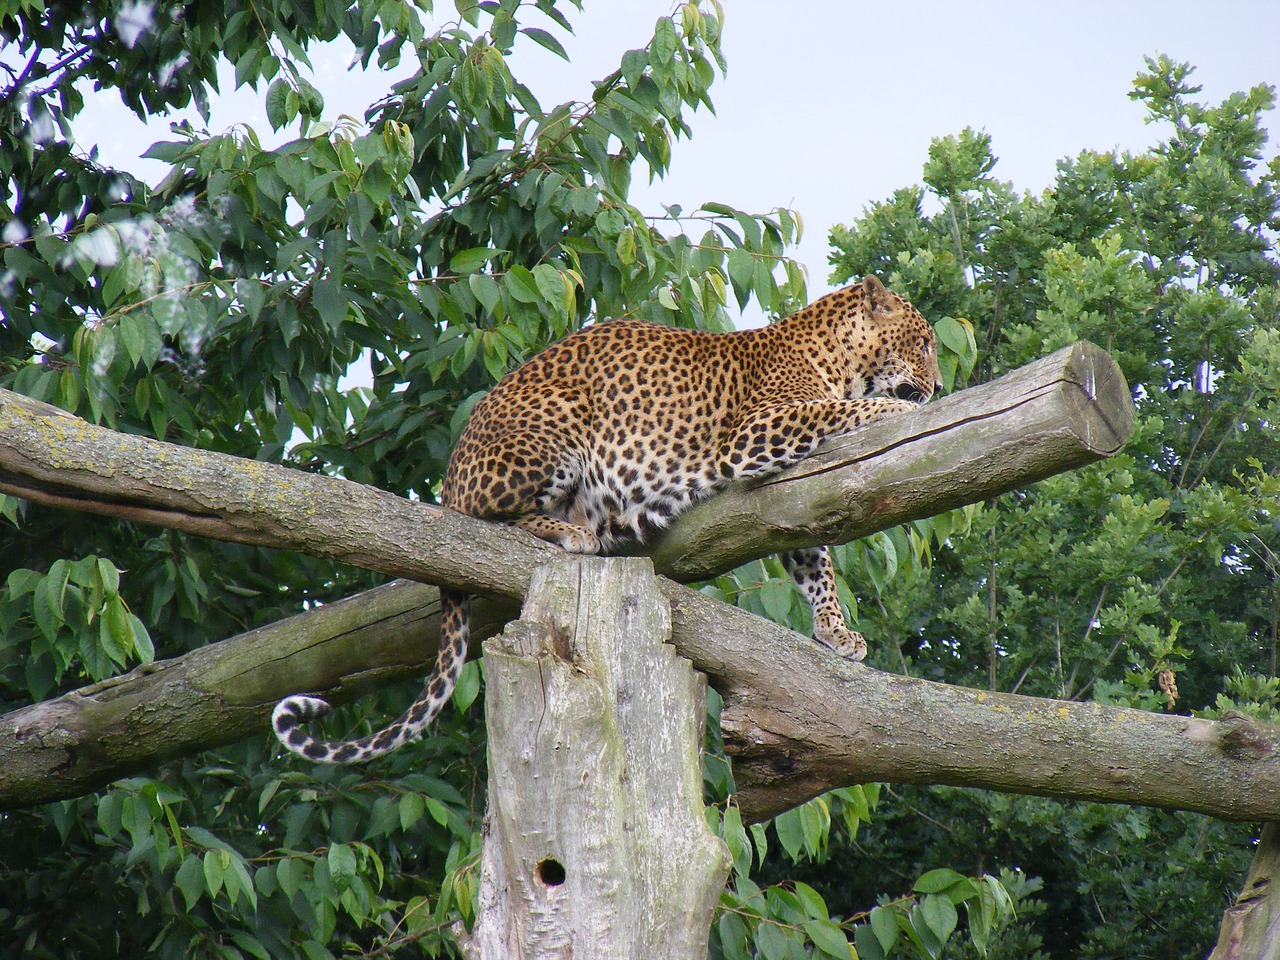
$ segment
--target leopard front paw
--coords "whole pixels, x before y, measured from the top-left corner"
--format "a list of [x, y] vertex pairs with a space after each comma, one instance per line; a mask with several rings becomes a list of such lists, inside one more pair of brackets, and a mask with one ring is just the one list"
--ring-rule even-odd
[[594, 533], [584, 529], [575, 529], [560, 535], [559, 544], [566, 552], [578, 554], [596, 555], [602, 552], [602, 543]]
[[919, 409], [920, 404], [913, 401], [897, 399], [886, 399], [882, 416], [890, 416], [912, 412]]

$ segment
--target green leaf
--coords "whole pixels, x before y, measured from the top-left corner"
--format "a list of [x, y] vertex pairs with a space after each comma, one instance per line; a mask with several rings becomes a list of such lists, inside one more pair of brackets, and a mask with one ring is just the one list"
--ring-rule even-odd
[[281, 779], [271, 779], [262, 789], [259, 794], [257, 808], [260, 815], [264, 812], [279, 789], [282, 783]]
[[223, 849], [207, 850], [203, 857], [203, 871], [205, 882], [205, 888], [210, 898], [216, 897], [223, 887], [226, 869], [230, 862], [230, 856]]
[[842, 930], [829, 919], [813, 919], [805, 922], [804, 927], [805, 932], [813, 942], [824, 954], [837, 960], [849, 960], [850, 956], [849, 946], [847, 938]]
[[38, 571], [25, 568], [19, 568], [12, 571], [6, 579], [6, 587], [10, 596], [10, 600], [14, 600], [34, 591], [36, 587], [42, 583], [44, 578]]
[[337, 332], [342, 323], [348, 316], [348, 301], [338, 284], [326, 277], [315, 281], [313, 291], [313, 303], [321, 319], [331, 331]]
[[312, 119], [320, 119], [324, 111], [325, 101], [322, 93], [304, 77], [299, 76], [297, 80], [298, 85], [299, 105], [300, 112]]
[[826, 920], [830, 918], [830, 912], [825, 902], [819, 893], [808, 885], [797, 880], [794, 884], [796, 897], [809, 917], [816, 919]]
[[508, 251], [487, 247], [475, 247], [458, 252], [451, 257], [449, 263], [450, 272], [456, 274], [468, 274], [481, 270], [489, 260]]
[[750, 830], [756, 852], [757, 866], [763, 866], [768, 853], [768, 842], [766, 825], [761, 823], [756, 823], [751, 825]]
[[467, 279], [470, 290], [483, 307], [486, 314], [491, 317], [495, 316], [501, 303], [501, 288], [495, 279], [491, 276], [477, 273], [472, 275]]
[[287, 125], [293, 118], [289, 111], [289, 96], [292, 92], [288, 83], [283, 79], [276, 79], [269, 85], [265, 101], [265, 106], [268, 120], [274, 130], [278, 130]]
[[257, 908], [257, 896], [252, 879], [249, 875], [247, 865], [242, 857], [237, 855], [229, 857], [229, 870], [225, 873], [224, 880], [230, 901], [234, 904], [241, 894], [246, 895], [251, 907]]
[[568, 54], [560, 43], [553, 35], [546, 31], [535, 27], [520, 28], [519, 32], [529, 37], [540, 45], [567, 61], [569, 60]]
[[755, 276], [755, 258], [746, 250], [739, 247], [730, 251], [728, 255], [728, 267], [729, 275], [735, 291], [735, 295], [740, 305], [745, 305], [749, 299]]
[[565, 284], [561, 272], [551, 265], [544, 263], [534, 267], [532, 273], [541, 297], [549, 304], [556, 307], [563, 306]]
[[830, 831], [830, 817], [828, 805], [823, 797], [816, 797], [799, 808], [806, 849], [812, 858], [818, 856], [826, 846]]
[[429, 796], [423, 797], [427, 811], [438, 824], [442, 826], [448, 826], [449, 820], [448, 809], [440, 801], [433, 797]]
[[480, 0], [455, 0], [455, 7], [460, 17], [473, 27], [478, 25], [479, 21], [480, 7]]
[[799, 807], [778, 815], [773, 822], [779, 841], [791, 860], [798, 863], [801, 859], [805, 845], [804, 829]]
[[182, 895], [188, 912], [194, 909], [205, 889], [205, 876], [200, 856], [192, 855], [185, 858], [175, 874], [174, 881]]
[[471, 661], [464, 665], [460, 674], [451, 699], [458, 713], [465, 713], [477, 697], [480, 689], [480, 665], [478, 661]]
[[628, 227], [618, 234], [615, 250], [619, 260], [624, 266], [630, 266], [636, 264], [636, 243], [634, 230]]
[[719, 935], [721, 949], [726, 960], [750, 960], [751, 954], [748, 947], [750, 934], [743, 919], [737, 914], [726, 909], [721, 913], [716, 925], [716, 930]]
[[527, 304], [536, 304], [540, 302], [539, 286], [532, 273], [526, 268], [516, 264], [508, 270], [504, 279], [504, 284], [512, 298], [519, 302]]
[[132, 648], [139, 663], [144, 664], [151, 664], [155, 658], [154, 646], [148, 630], [138, 617], [130, 613], [129, 618], [132, 631]]
[[405, 793], [399, 801], [399, 817], [402, 830], [408, 830], [421, 819], [425, 811], [425, 804], [422, 796], [416, 793]]
[[913, 887], [914, 892], [928, 894], [943, 893], [955, 885], [967, 881], [964, 876], [953, 870], [945, 868], [939, 868], [927, 872], [918, 878]]
[[759, 598], [765, 614], [776, 623], [784, 624], [789, 623], [792, 603], [796, 595], [796, 590], [790, 581], [779, 578], [772, 578], [762, 583], [759, 590]]
[[168, 164], [175, 164], [190, 153], [192, 149], [192, 143], [185, 141], [160, 141], [153, 143], [141, 154], [142, 158], [155, 160]]
[[276, 879], [281, 889], [290, 900], [299, 892], [305, 879], [305, 862], [300, 858], [295, 857], [282, 860], [276, 865]]
[[752, 860], [752, 848], [742, 821], [740, 812], [736, 806], [730, 805], [725, 811], [721, 824], [721, 834], [729, 850], [735, 872], [741, 876], [749, 876]]
[[955, 906], [947, 897], [936, 894], [928, 894], [919, 902], [919, 912], [925, 923], [940, 943], [945, 944], [958, 924], [958, 914]]
[[855, 945], [857, 954], [857, 960], [886, 960], [887, 954], [869, 923], [855, 926], [853, 941]]
[[99, 828], [108, 840], [115, 838], [122, 828], [122, 817], [123, 797], [117, 792], [113, 791], [103, 795], [99, 800], [97, 807], [97, 818]]
[[129, 611], [118, 593], [108, 600], [102, 623], [104, 639], [109, 636], [109, 643], [104, 642], [104, 648], [116, 663], [123, 665], [134, 646], [134, 637]]
[[330, 876], [336, 880], [350, 881], [355, 877], [357, 864], [355, 854], [351, 847], [346, 844], [335, 844], [330, 846], [327, 857]]
[[[122, 642], [119, 635], [113, 625], [115, 617], [111, 616], [111, 612], [118, 604], [119, 598], [117, 597], [108, 605], [106, 613], [99, 621], [97, 635], [97, 645], [100, 651], [116, 664], [122, 666], [127, 662], [132, 644], [132, 636], [128, 636], [126, 642]], [[104, 666], [90, 669], [94, 673], [102, 673]]]
[[46, 640], [50, 643], [54, 642], [62, 623], [53, 610], [49, 600], [48, 581], [47, 577], [40, 582], [33, 595], [32, 608], [32, 615], [37, 628]]
[[113, 596], [120, 592], [120, 571], [115, 569], [115, 564], [105, 557], [97, 557], [95, 565], [102, 587], [102, 592], [107, 596]]
[[52, 564], [45, 580], [44, 589], [49, 608], [59, 624], [65, 623], [65, 597], [67, 584], [70, 574], [70, 566], [65, 560], [59, 559]]
[[900, 930], [893, 908], [879, 906], [872, 909], [869, 919], [869, 926], [884, 953], [887, 954], [892, 948], [900, 934]]
[[777, 924], [765, 921], [759, 924], [755, 932], [755, 943], [761, 957], [765, 960], [788, 960], [789, 946], [792, 939], [784, 929]]

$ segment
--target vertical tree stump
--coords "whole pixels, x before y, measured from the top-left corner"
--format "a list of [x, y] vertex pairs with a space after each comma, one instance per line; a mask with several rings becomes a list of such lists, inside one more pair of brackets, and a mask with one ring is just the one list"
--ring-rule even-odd
[[1217, 944], [1208, 960], [1277, 960], [1280, 956], [1280, 827], [1272, 821], [1262, 826], [1254, 859], [1241, 892], [1234, 903], [1224, 915]]
[[520, 619], [485, 644], [489, 788], [476, 929], [465, 948], [470, 956], [491, 960], [538, 958], [704, 958], [713, 911], [729, 871], [729, 854], [704, 820], [700, 758], [705, 710], [705, 680], [669, 646], [670, 610], [655, 583], [650, 560], [563, 556], [537, 570]]

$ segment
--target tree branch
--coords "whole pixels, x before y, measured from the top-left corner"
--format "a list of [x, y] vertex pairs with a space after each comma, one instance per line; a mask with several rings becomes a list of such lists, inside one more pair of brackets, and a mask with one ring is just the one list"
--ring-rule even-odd
[[[1058, 797], [1139, 803], [1248, 820], [1280, 820], [1280, 731], [1238, 717], [1216, 722], [972, 690], [890, 675], [842, 660], [802, 636], [668, 581], [661, 582], [672, 608], [674, 642], [726, 698], [722, 721], [745, 817], [763, 819], [834, 786], [877, 780], [964, 785]], [[719, 497], [684, 516], [659, 546], [658, 566], [683, 578], [709, 575], [739, 561], [754, 530], [757, 555], [800, 544], [865, 533], [1017, 486], [1115, 452], [1128, 434], [1133, 415], [1122, 380], [1097, 349], [1078, 344], [987, 385], [861, 431], [764, 483]], [[420, 580], [436, 580], [490, 596], [517, 599], [526, 591], [533, 568], [554, 549], [515, 531], [347, 482], [114, 433], [0, 391], [0, 488], [38, 501], [156, 522], [204, 535], [313, 553]], [[432, 659], [429, 587], [396, 584], [0, 718], [0, 808], [74, 795], [166, 759], [263, 730], [270, 705], [280, 696], [306, 688], [346, 702], [377, 683], [418, 672]], [[689, 544], [714, 540], [710, 526], [731, 543], [708, 560]], [[482, 601], [476, 611], [492, 623], [504, 617]]]

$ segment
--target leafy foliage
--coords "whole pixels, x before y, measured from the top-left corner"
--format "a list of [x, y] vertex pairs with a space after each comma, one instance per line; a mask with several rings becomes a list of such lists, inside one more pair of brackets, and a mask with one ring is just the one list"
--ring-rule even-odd
[[[1121, 456], [975, 507], [936, 554], [933, 578], [889, 581], [867, 631], [883, 641], [872, 651], [882, 667], [972, 686], [1214, 715], [1227, 708], [1274, 716], [1280, 590], [1277, 586], [1280, 357], [1275, 351], [1280, 272], [1274, 246], [1280, 161], [1263, 166], [1261, 114], [1274, 105], [1274, 90], [1263, 85], [1212, 106], [1197, 103], [1188, 65], [1151, 59], [1132, 92], [1168, 138], [1141, 155], [1087, 152], [1060, 163], [1054, 185], [1035, 197], [997, 181], [990, 137], [971, 130], [933, 142], [920, 186], [906, 188], [833, 234], [835, 281], [874, 269], [931, 313], [972, 318], [980, 355], [973, 376], [984, 380], [1080, 338], [1091, 339], [1113, 352], [1134, 391], [1138, 414], [1134, 436]], [[1247, 829], [1196, 817], [947, 791], [902, 789], [887, 795], [860, 851], [889, 871], [937, 864], [931, 851], [951, 849], [952, 865], [1013, 862], [1045, 881], [1043, 950], [1056, 957], [1204, 956], [1211, 947], [1222, 907], [1245, 866]], [[1164, 669], [1175, 672], [1180, 700], [1171, 705], [1155, 681]], [[877, 876], [861, 888], [864, 895], [880, 888]]]
[[[520, 45], [562, 57], [568, 3], [464, 0], [433, 21], [429, 3], [381, 0], [356, 6], [92, 1], [4, 6], [0, 34], [26, 63], [9, 67], [0, 112], [0, 384], [128, 432], [351, 478], [431, 501], [453, 439], [475, 401], [521, 359], [596, 316], [630, 316], [719, 331], [751, 296], [779, 316], [805, 301], [804, 275], [784, 254], [803, 228], [793, 210], [750, 214], [723, 203], [642, 212], [627, 199], [635, 171], [661, 177], [723, 64], [718, 3], [683, 3], [580, 100], [548, 107], [510, 72], [509, 55]], [[1184, 702], [1206, 711], [1276, 709], [1275, 418], [1280, 379], [1274, 232], [1276, 167], [1256, 175], [1266, 87], [1209, 108], [1195, 103], [1186, 68], [1160, 60], [1135, 88], [1171, 139], [1146, 156], [1081, 153], [1039, 199], [994, 180], [989, 138], [972, 131], [934, 143], [923, 179], [834, 236], [838, 276], [878, 272], [936, 320], [947, 387], [992, 375], [1084, 335], [1115, 351], [1140, 398], [1140, 426], [1126, 456], [1009, 498], [904, 527], [838, 550], [846, 603], [876, 640], [882, 666], [972, 684], [1163, 707], [1150, 682], [1158, 669], [1177, 669]], [[0, 816], [0, 950], [32, 957], [453, 956], [452, 924], [473, 921], [483, 781], [478, 668], [474, 668], [430, 739], [368, 771], [315, 769], [280, 758], [267, 738], [177, 762], [92, 796]], [[1166, 956], [1197, 940], [1240, 867], [1241, 831], [1194, 818], [1074, 808], [1059, 846], [1060, 807], [969, 793], [848, 788], [748, 830], [731, 803], [732, 771], [713, 749], [706, 764], [711, 816], [734, 855], [735, 874], [713, 933], [713, 956], [877, 956], [1035, 956], [1083, 943], [1088, 956], [1133, 956], [1117, 945], [1161, 904], [1186, 904], [1142, 948]], [[30, 704], [370, 586], [371, 575], [307, 557], [194, 539], [5, 499], [0, 708]], [[154, 188], [76, 151], [71, 126], [91, 86], [116, 93], [141, 116], [192, 103], [205, 109], [221, 57], [264, 96], [270, 125], [297, 135], [274, 148], [246, 124], [216, 134], [182, 125], [147, 153], [171, 168]], [[358, 121], [331, 118], [305, 73], [308, 49], [343, 33], [368, 65], [418, 64]], [[708, 588], [805, 630], [808, 609], [773, 561], [749, 565]], [[409, 690], [389, 690], [334, 721], [358, 732], [406, 702]], [[1051, 943], [1036, 932], [1040, 917], [1076, 934]], [[347, 388], [341, 378], [367, 362], [373, 387]], [[952, 823], [942, 837], [920, 824]]]

